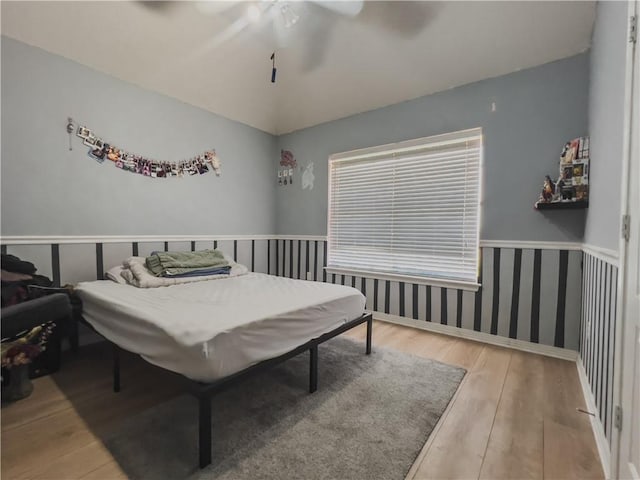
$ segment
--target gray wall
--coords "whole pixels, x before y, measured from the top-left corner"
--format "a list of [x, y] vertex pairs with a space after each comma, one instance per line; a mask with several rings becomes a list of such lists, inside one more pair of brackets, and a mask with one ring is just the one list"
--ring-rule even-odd
[[[301, 189], [300, 168], [297, 185], [277, 188], [277, 234], [326, 234], [327, 195], [327, 158], [334, 153], [482, 126], [485, 138], [481, 238], [499, 240], [558, 241], [582, 241], [585, 211], [534, 211], [533, 205], [539, 194], [545, 173], [557, 176], [560, 150], [568, 139], [587, 134], [589, 56], [582, 54], [545, 65], [468, 85], [302, 130], [278, 138], [280, 148], [291, 149], [301, 167], [313, 161], [316, 184], [312, 191]], [[491, 111], [491, 102], [496, 103], [496, 112]]]
[[[584, 211], [535, 212], [532, 207], [546, 172], [555, 175], [560, 148], [568, 138], [586, 134], [589, 60], [586, 54], [298, 131], [279, 138], [119, 80], [76, 63], [2, 36], [2, 235], [58, 235], [239, 234], [266, 233], [322, 235], [326, 233], [327, 158], [332, 153], [480, 126], [485, 132], [485, 156], [481, 239], [580, 241], [583, 233]], [[222, 178], [211, 174], [181, 179], [152, 179], [119, 170], [106, 162], [102, 166], [87, 156], [87, 149], [75, 138], [73, 151], [69, 151], [65, 124], [69, 115], [123, 148], [158, 159], [181, 159], [215, 146], [222, 161]], [[274, 163], [280, 148], [292, 149], [301, 167], [313, 160], [316, 183], [313, 191], [301, 190], [300, 169], [293, 187], [276, 187]], [[491, 102], [496, 102], [496, 112], [491, 112]]]
[[591, 57], [589, 101], [589, 123], [591, 156], [590, 205], [587, 215], [584, 240], [588, 244], [617, 251], [618, 247], [620, 222], [620, 193], [623, 141], [624, 96], [627, 35], [627, 2], [614, 1], [612, 2], [598, 2], [592, 44]]
[[[2, 36], [2, 209], [2, 235], [75, 235], [232, 234], [273, 233], [275, 229], [275, 203], [272, 176], [276, 142], [273, 136], [159, 94], [153, 93], [68, 60]], [[154, 179], [119, 170], [107, 161], [101, 165], [87, 156], [87, 148], [75, 137], [72, 151], [68, 151], [68, 136], [65, 130], [68, 115], [86, 125], [107, 140], [134, 153], [162, 160], [176, 160], [189, 157], [215, 147], [222, 162], [222, 176], [218, 178], [213, 173], [180, 179]]]

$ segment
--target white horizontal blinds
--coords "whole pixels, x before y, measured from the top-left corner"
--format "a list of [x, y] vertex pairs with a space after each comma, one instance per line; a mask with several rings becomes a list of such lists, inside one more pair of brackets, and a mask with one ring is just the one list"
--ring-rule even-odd
[[331, 156], [330, 175], [328, 241], [328, 267], [382, 272], [404, 275], [444, 278], [473, 282], [477, 281], [480, 173], [482, 142], [481, 129], [467, 131]]

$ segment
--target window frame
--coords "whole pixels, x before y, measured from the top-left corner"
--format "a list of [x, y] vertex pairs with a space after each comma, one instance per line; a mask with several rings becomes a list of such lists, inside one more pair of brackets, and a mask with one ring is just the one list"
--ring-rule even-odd
[[[330, 239], [332, 183], [331, 179], [332, 162], [346, 160], [355, 160], [389, 152], [397, 153], [423, 149], [428, 145], [444, 145], [458, 143], [464, 139], [480, 137], [480, 151], [478, 163], [478, 195], [476, 245], [477, 250], [476, 275], [476, 282], [458, 279], [428, 276], [418, 276], [407, 274], [341, 267], [337, 266], [324, 266], [325, 271], [330, 274], [346, 275], [359, 277], [449, 288], [472, 291], [478, 291], [481, 285], [479, 281], [479, 274], [482, 262], [482, 255], [480, 240], [483, 171], [484, 163], [484, 136], [482, 127], [474, 128], [387, 144], [338, 153], [330, 155], [328, 161], [327, 220], [327, 241], [328, 245], [327, 258], [330, 253], [331, 237]], [[324, 260], [328, 263], [328, 259]]]

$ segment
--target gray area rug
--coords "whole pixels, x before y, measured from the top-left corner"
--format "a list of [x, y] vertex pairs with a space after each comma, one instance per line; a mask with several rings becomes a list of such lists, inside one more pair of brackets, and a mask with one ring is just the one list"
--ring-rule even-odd
[[197, 435], [197, 404], [195, 398], [185, 394], [162, 404], [126, 421], [105, 443], [126, 474], [135, 479], [252, 479], [399, 479], [404, 478], [465, 375], [464, 369], [374, 346], [372, 356], [364, 355], [364, 345], [346, 338], [336, 338], [319, 346], [319, 384], [316, 393], [308, 394], [309, 355], [302, 354], [269, 371], [248, 380], [213, 398], [213, 464], [202, 470], [198, 470]]

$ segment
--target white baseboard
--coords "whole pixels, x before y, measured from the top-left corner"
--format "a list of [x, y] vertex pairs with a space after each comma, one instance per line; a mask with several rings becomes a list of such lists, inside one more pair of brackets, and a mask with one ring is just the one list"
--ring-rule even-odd
[[611, 458], [609, 442], [606, 438], [603, 425], [599, 417], [599, 412], [595, 402], [584, 366], [581, 358], [577, 358], [576, 364], [579, 378], [588, 411], [594, 413], [594, 416], [589, 415], [592, 429], [598, 450], [602, 467], [606, 479], [610, 479], [610, 464]]
[[432, 322], [420, 321], [404, 317], [373, 311], [373, 315], [376, 320], [381, 320], [402, 325], [416, 328], [466, 339], [523, 351], [571, 361], [576, 361], [578, 357], [578, 352], [568, 349], [533, 343], [521, 340], [503, 337], [482, 332], [455, 327]]

